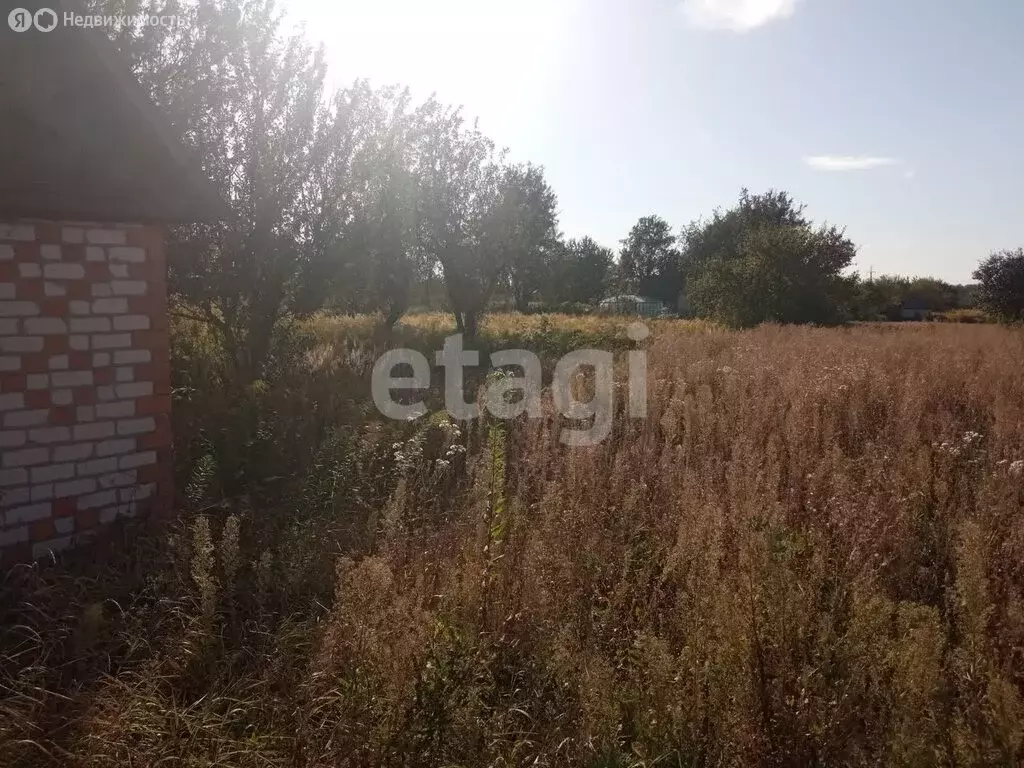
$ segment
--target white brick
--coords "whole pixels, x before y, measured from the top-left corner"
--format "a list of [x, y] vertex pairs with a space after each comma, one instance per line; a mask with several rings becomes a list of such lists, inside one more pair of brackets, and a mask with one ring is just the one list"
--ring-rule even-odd
[[49, 370], [66, 370], [69, 366], [69, 359], [68, 355], [57, 355], [49, 357], [48, 366]]
[[43, 259], [54, 261], [60, 261], [62, 257], [61, 247], [59, 245], [49, 244], [44, 244], [40, 246], [40, 253]]
[[32, 559], [39, 560], [68, 549], [73, 545], [73, 537], [67, 536], [47, 540], [47, 541], [32, 544]]
[[0, 547], [23, 543], [29, 541], [29, 533], [27, 525], [12, 528], [0, 530]]
[[119, 334], [99, 334], [91, 336], [92, 344], [92, 348], [98, 350], [131, 347], [131, 335], [127, 333], [121, 333]]
[[98, 400], [103, 401], [113, 400], [117, 398], [113, 385], [103, 385], [96, 388], [96, 396]]
[[91, 294], [94, 298], [104, 298], [112, 296], [113, 292], [111, 286], [106, 283], [93, 283], [90, 288]]
[[71, 333], [86, 333], [107, 332], [111, 330], [111, 321], [109, 317], [84, 317], [80, 318], [72, 318], [70, 322]]
[[127, 315], [114, 317], [114, 329], [121, 331], [149, 330], [151, 325], [149, 316], [144, 315]]
[[[38, 304], [28, 301], [0, 302], [0, 316], [5, 317], [23, 317], [36, 316], [40, 314], [40, 308]], [[122, 298], [121, 301], [127, 301]]]
[[34, 390], [45, 389], [49, 387], [49, 374], [29, 374], [26, 378], [26, 388], [29, 390]]
[[29, 441], [33, 443], [40, 443], [45, 444], [57, 442], [67, 442], [71, 440], [71, 431], [70, 427], [64, 426], [55, 426], [33, 429], [29, 431]]
[[135, 415], [135, 400], [126, 400], [106, 403], [101, 403], [95, 406], [96, 415], [101, 418], [115, 418], [130, 417]]
[[27, 241], [35, 240], [35, 232], [34, 225], [28, 224], [0, 224], [0, 240]]
[[154, 483], [150, 483], [127, 488], [122, 488], [119, 494], [121, 502], [130, 501], [143, 500], [149, 498], [154, 494], [156, 487]]
[[125, 241], [126, 237], [125, 232], [121, 230], [99, 229], [91, 229], [86, 231], [86, 240], [90, 243], [105, 245], [122, 245]]
[[11, 451], [6, 451], [3, 456], [3, 466], [6, 468], [17, 468], [41, 464], [49, 461], [49, 449], [40, 447], [34, 447], [30, 448], [24, 448]]
[[38, 352], [42, 351], [44, 344], [44, 339], [39, 336], [12, 336], [8, 337], [0, 337], [0, 352], [7, 353], [23, 353]]
[[110, 275], [115, 278], [119, 278], [124, 279], [129, 277], [129, 269], [127, 264], [121, 263], [109, 264]]
[[78, 509], [87, 509], [104, 506], [111, 504], [116, 503], [116, 491], [111, 489], [92, 494], [88, 496], [78, 497]]
[[100, 440], [114, 436], [116, 430], [114, 422], [94, 422], [96, 423], [77, 425], [73, 428], [73, 438], [75, 441]]
[[[114, 364], [119, 365], [130, 365], [150, 362], [152, 357], [151, 351], [147, 349], [137, 349], [135, 350], [128, 350], [118, 351], [114, 353]], [[114, 320], [121, 319], [127, 319], [125, 318], [117, 318]]]
[[16, 295], [16, 287], [14, 283], [0, 283], [0, 300], [13, 300]]
[[95, 407], [91, 405], [79, 406], [76, 412], [76, 418], [78, 422], [90, 422], [96, 420]]
[[136, 438], [124, 438], [100, 442], [96, 447], [96, 456], [101, 457], [115, 455], [135, 451], [137, 444]]
[[146, 417], [138, 419], [122, 420], [117, 422], [117, 435], [122, 436], [133, 435], [151, 432], [155, 430], [155, 421], [153, 417]]
[[101, 262], [106, 260], [106, 252], [104, 248], [95, 246], [88, 246], [86, 249], [86, 261], [91, 262]]
[[0, 320], [0, 335], [14, 335], [19, 333], [19, 328], [20, 320], [12, 318], [11, 319], [5, 318]]
[[69, 302], [69, 310], [72, 315], [82, 316], [91, 314], [92, 310], [91, 301], [73, 300]]
[[50, 464], [43, 466], [31, 468], [31, 483], [36, 484], [51, 482], [57, 480], [68, 479], [74, 477], [75, 464]]
[[53, 449], [53, 454], [52, 461], [57, 462], [82, 461], [91, 457], [94, 449], [94, 443], [79, 443], [74, 445], [60, 446]]
[[71, 390], [65, 389], [55, 389], [50, 392], [51, 401], [53, 405], [62, 406], [70, 405], [73, 400], [73, 394]]
[[37, 278], [42, 277], [43, 272], [40, 264], [33, 262], [23, 262], [18, 265], [19, 276], [22, 278]]
[[111, 353], [107, 352], [101, 352], [99, 353], [94, 353], [92, 360], [92, 366], [93, 368], [110, 366], [111, 362]]
[[74, 335], [68, 337], [69, 346], [72, 350], [79, 351], [87, 351], [89, 348], [89, 337], [84, 335]]
[[61, 318], [44, 317], [42, 318], [29, 318], [24, 321], [24, 327], [25, 333], [47, 335], [66, 334], [68, 330], [67, 325]]
[[122, 383], [134, 382], [134, 369], [129, 366], [125, 367], [120, 367], [115, 369], [116, 381]]
[[93, 300], [91, 310], [93, 314], [127, 314], [128, 311], [127, 298], [105, 298]]
[[8, 487], [18, 485], [22, 485], [28, 483], [29, 478], [28, 471], [23, 468], [13, 468], [9, 469], [0, 469], [0, 487]]
[[119, 467], [123, 470], [136, 468], [142, 466], [146, 466], [155, 464], [157, 460], [156, 454], [153, 450], [126, 455], [121, 457]]
[[152, 382], [135, 382], [133, 383], [118, 384], [115, 386], [116, 396], [120, 399], [142, 397], [153, 395], [154, 386]]
[[24, 408], [24, 394], [20, 392], [11, 392], [13, 393], [0, 394], [0, 411], [14, 410]]
[[55, 531], [59, 534], [69, 534], [74, 531], [75, 523], [75, 517], [56, 517], [53, 521]]
[[140, 296], [145, 294], [147, 289], [147, 285], [145, 281], [117, 280], [112, 280], [110, 285], [114, 295], [129, 296]]
[[[0, 508], [4, 509], [27, 504], [32, 501], [31, 496], [31, 488], [27, 487], [13, 488], [15, 489], [0, 490]], [[2, 521], [2, 516], [0, 516], [0, 521]]]
[[95, 492], [97, 489], [97, 483], [95, 479], [89, 478], [84, 478], [55, 484], [54, 490], [58, 498], [72, 497]]
[[44, 282], [44, 294], [48, 297], [62, 297], [67, 295], [67, 289], [57, 283], [49, 282]]
[[82, 386], [89, 386], [93, 384], [93, 373], [90, 369], [80, 371], [59, 371], [51, 373], [51, 382], [53, 387], [64, 388]]
[[0, 356], [0, 372], [4, 372], [19, 371], [21, 367], [21, 361], [20, 357], [10, 356]]
[[52, 508], [50, 503], [45, 502], [25, 506], [12, 508], [7, 511], [4, 516], [5, 524], [9, 526], [26, 523], [29, 523], [49, 518], [51, 516]]
[[137, 263], [141, 263], [145, 261], [145, 252], [143, 248], [139, 247], [116, 247], [109, 250], [110, 260], [115, 261]]
[[42, 501], [50, 500], [54, 498], [54, 485], [50, 483], [49, 483], [32, 486], [30, 490], [31, 500], [34, 503]]
[[0, 261], [6, 261], [13, 260], [14, 256], [14, 251], [13, 246], [5, 244], [0, 244]]
[[84, 238], [85, 232], [83, 228], [79, 227], [62, 227], [62, 241], [65, 243], [76, 244], [80, 244], [84, 242]]
[[98, 478], [100, 488], [108, 488], [121, 487], [133, 485], [137, 482], [137, 471], [131, 470], [132, 471], [120, 472], [104, 475]]
[[43, 274], [46, 279], [55, 280], [73, 280], [84, 279], [85, 275], [85, 270], [84, 265], [77, 263], [54, 263], [44, 265]]
[[34, 410], [25, 410], [8, 412], [4, 414], [3, 421], [4, 428], [18, 428], [39, 426], [46, 423], [49, 413], [48, 409], [38, 409]]
[[24, 445], [27, 441], [27, 433], [23, 430], [0, 430], [0, 448], [15, 448]]

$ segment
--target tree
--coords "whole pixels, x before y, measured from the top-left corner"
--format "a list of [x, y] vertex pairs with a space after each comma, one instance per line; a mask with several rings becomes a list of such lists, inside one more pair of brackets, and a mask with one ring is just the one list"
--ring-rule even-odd
[[679, 264], [679, 252], [675, 249], [676, 238], [672, 233], [670, 225], [662, 218], [652, 215], [642, 218], [634, 225], [626, 239], [622, 241], [622, 248], [620, 256], [620, 273], [625, 287], [642, 295], [658, 299], [673, 306], [677, 303], [682, 286], [681, 274]]
[[687, 279], [687, 300], [696, 314], [743, 327], [767, 321], [790, 323], [834, 323], [843, 320], [848, 313], [855, 289], [855, 278], [841, 275], [856, 255], [856, 248], [840, 229], [827, 226], [815, 228], [803, 215], [803, 206], [796, 205], [787, 193], [771, 191], [763, 195], [752, 195], [744, 188], [736, 207], [724, 213], [716, 211], [711, 221], [694, 223], [684, 230], [682, 259]]
[[589, 237], [568, 240], [559, 248], [553, 264], [550, 294], [555, 302], [578, 303], [593, 303], [602, 297], [614, 266], [614, 253], [609, 249], [601, 246]]
[[987, 311], [1006, 321], [1024, 321], [1024, 249], [1020, 248], [1014, 251], [1006, 250], [994, 253], [981, 262], [972, 277], [979, 282], [978, 296], [980, 305]]
[[542, 168], [528, 164], [508, 166], [504, 171], [498, 214], [503, 220], [505, 246], [508, 254], [507, 264], [508, 274], [516, 309], [523, 312], [551, 275], [551, 266], [559, 236], [557, 225], [557, 197], [544, 178]]

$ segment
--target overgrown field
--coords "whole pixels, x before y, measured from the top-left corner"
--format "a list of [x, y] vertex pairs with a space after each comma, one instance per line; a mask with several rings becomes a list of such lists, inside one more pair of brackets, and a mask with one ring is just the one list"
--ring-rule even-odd
[[[1020, 765], [1024, 760], [1024, 336], [1018, 329], [963, 325], [864, 326], [832, 330], [768, 326], [742, 333], [665, 320], [651, 325], [648, 418], [617, 417], [611, 438], [591, 449], [560, 445], [560, 418], [455, 425], [440, 412], [414, 423], [389, 423], [369, 405], [368, 371], [379, 348], [399, 343], [435, 350], [449, 329], [441, 315], [409, 318], [389, 336], [362, 318], [321, 319], [283, 335], [267, 379], [243, 386], [229, 379], [213, 341], [194, 327], [179, 327], [175, 339], [176, 412], [182, 521], [51, 568], [16, 570], [4, 582], [0, 677], [0, 764], [12, 766], [591, 766]], [[628, 349], [622, 320], [489, 317], [480, 346], [526, 345], [552, 357], [583, 344]]]

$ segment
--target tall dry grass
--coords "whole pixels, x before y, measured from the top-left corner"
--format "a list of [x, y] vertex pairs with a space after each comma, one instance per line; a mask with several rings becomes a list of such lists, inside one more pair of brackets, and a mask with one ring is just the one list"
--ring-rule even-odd
[[[7, 614], [27, 628], [9, 633], [0, 753], [11, 765], [440, 766], [512, 765], [619, 766], [802, 765], [1012, 766], [1024, 763], [1024, 409], [1024, 334], [993, 326], [866, 326], [836, 330], [767, 327], [740, 333], [664, 323], [651, 338], [648, 419], [617, 417], [611, 438], [593, 449], [561, 446], [559, 417], [512, 423], [453, 424], [441, 415], [387, 434], [370, 417], [337, 448], [326, 442], [302, 478], [302, 525], [268, 540], [260, 498], [195, 517], [161, 548], [166, 567], [143, 576], [114, 609], [92, 595], [119, 582], [111, 575], [71, 602], [54, 598], [58, 576], [37, 575]], [[327, 523], [359, 509], [358, 520], [334, 550], [321, 546]], [[329, 467], [334, 483], [362, 489], [339, 497], [321, 491]]]

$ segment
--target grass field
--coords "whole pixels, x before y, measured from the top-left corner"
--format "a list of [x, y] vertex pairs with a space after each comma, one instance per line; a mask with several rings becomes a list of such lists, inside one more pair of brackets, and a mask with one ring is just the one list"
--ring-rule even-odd
[[[909, 324], [823, 329], [768, 326], [741, 333], [678, 320], [651, 323], [648, 418], [617, 417], [610, 439], [589, 449], [562, 446], [559, 418], [454, 425], [440, 413], [411, 424], [386, 422], [368, 406], [367, 372], [375, 348], [402, 343], [433, 350], [451, 329], [444, 315], [409, 317], [389, 336], [364, 318], [321, 318], [296, 332], [266, 380], [239, 391], [227, 384], [213, 344], [195, 332], [176, 335], [176, 416], [183, 521], [57, 569], [12, 572], [3, 585], [4, 627], [0, 655], [0, 764], [96, 766], [590, 766], [1021, 765], [1024, 754], [1024, 332], [996, 326]], [[481, 340], [484, 347], [525, 346], [551, 356], [582, 344], [627, 349], [622, 319], [507, 316], [488, 317]]]

